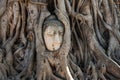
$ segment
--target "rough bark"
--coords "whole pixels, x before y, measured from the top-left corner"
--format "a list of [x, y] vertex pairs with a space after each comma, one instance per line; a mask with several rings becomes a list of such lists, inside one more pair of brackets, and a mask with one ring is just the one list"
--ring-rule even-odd
[[[119, 14], [120, 6], [116, 0], [0, 0], [0, 80], [57, 80], [120, 80], [120, 39]], [[46, 49], [45, 43], [43, 37], [43, 24], [50, 15], [56, 16], [58, 21], [62, 23], [65, 30], [64, 32], [62, 45], [59, 50], [54, 51], [50, 51]]]

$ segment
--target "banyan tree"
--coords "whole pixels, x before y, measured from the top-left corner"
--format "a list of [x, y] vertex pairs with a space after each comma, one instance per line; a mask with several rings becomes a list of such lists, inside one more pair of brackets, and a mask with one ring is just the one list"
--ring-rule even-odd
[[120, 0], [0, 0], [0, 80], [120, 80], [120, 34], [119, 19], [118, 15], [119, 11], [119, 4], [115, 3], [115, 2]]

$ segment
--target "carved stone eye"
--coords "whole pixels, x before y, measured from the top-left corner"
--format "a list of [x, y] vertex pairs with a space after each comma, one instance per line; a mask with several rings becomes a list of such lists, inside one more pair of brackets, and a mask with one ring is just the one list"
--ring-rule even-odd
[[52, 36], [56, 33], [53, 31], [48, 33], [49, 36]]

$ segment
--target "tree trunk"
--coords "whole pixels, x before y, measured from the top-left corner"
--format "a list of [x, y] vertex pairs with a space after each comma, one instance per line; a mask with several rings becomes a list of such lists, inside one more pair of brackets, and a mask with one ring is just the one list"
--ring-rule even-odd
[[[120, 4], [119, 0], [0, 0], [0, 80], [119, 80], [120, 78], [120, 28], [119, 26], [120, 22], [119, 17]], [[51, 48], [54, 48], [51, 51], [48, 47], [52, 44]], [[46, 44], [46, 41], [51, 42], [48, 44]], [[59, 40], [59, 44], [57, 43]], [[52, 43], [51, 38], [53, 41]], [[48, 34], [47, 32], [48, 29]]]

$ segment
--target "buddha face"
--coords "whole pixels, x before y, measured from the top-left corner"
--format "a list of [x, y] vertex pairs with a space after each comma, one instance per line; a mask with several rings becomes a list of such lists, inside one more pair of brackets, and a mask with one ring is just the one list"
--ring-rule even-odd
[[43, 36], [45, 42], [46, 48], [50, 51], [55, 51], [59, 49], [60, 48], [63, 41], [63, 36], [64, 30], [63, 26], [58, 26], [57, 24], [55, 25], [50, 25], [45, 28]]

